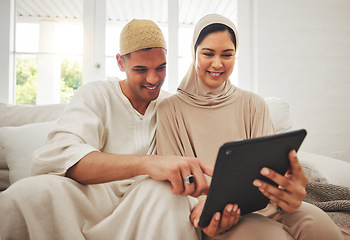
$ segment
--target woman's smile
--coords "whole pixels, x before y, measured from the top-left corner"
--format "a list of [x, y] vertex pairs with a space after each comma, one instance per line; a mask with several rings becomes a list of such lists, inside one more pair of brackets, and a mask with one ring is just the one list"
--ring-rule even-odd
[[213, 78], [217, 78], [221, 76], [224, 72], [215, 72], [207, 71], [209, 75]]

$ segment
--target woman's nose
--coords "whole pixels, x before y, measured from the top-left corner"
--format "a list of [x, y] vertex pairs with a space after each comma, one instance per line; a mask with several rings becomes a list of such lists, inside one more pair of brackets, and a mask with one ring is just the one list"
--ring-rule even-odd
[[222, 63], [220, 57], [214, 57], [212, 64], [212, 66], [216, 69], [218, 69], [222, 67]]

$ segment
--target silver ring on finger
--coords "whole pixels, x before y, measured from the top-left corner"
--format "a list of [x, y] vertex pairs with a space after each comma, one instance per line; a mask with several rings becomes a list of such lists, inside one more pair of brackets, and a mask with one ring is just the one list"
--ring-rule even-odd
[[194, 176], [192, 175], [187, 176], [184, 180], [184, 183], [187, 184], [192, 184], [194, 181]]

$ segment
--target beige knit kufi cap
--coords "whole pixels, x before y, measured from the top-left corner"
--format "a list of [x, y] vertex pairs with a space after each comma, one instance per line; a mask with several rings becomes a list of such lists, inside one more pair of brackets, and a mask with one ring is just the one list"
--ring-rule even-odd
[[124, 26], [120, 35], [120, 54], [123, 55], [139, 50], [149, 48], [160, 47], [166, 49], [166, 45], [164, 37], [160, 29], [157, 24], [150, 20], [134, 19]]

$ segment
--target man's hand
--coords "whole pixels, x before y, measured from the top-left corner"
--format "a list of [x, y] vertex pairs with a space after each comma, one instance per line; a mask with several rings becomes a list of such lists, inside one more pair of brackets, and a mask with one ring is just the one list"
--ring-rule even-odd
[[289, 154], [290, 166], [285, 176], [279, 174], [268, 168], [264, 168], [261, 170], [261, 174], [270, 179], [279, 185], [279, 187], [276, 187], [257, 179], [253, 181], [254, 186], [258, 187], [261, 192], [273, 202], [275, 203], [285, 211], [288, 212], [294, 212], [298, 209], [306, 195], [305, 187], [308, 181], [308, 180], [298, 160], [295, 150], [292, 150]]
[[[204, 174], [212, 177], [213, 171], [213, 167], [201, 160], [197, 158], [184, 157], [172, 156], [153, 156], [149, 161], [145, 162], [144, 168], [146, 169], [145, 174], [156, 180], [167, 180], [171, 183], [172, 187], [171, 189], [173, 193], [178, 194], [185, 196], [190, 195], [194, 197], [197, 197], [202, 194], [206, 194], [209, 190], [209, 186], [205, 178]], [[184, 179], [192, 174], [194, 178], [194, 183], [184, 183]]]
[[[216, 236], [227, 231], [238, 223], [240, 218], [240, 209], [239, 209], [237, 204], [227, 204], [221, 217], [220, 211], [214, 214], [210, 223], [207, 227], [201, 229], [207, 236], [212, 237]], [[190, 217], [191, 222], [193, 223], [196, 228], [199, 228], [198, 223], [206, 200], [202, 200], [194, 207]]]

